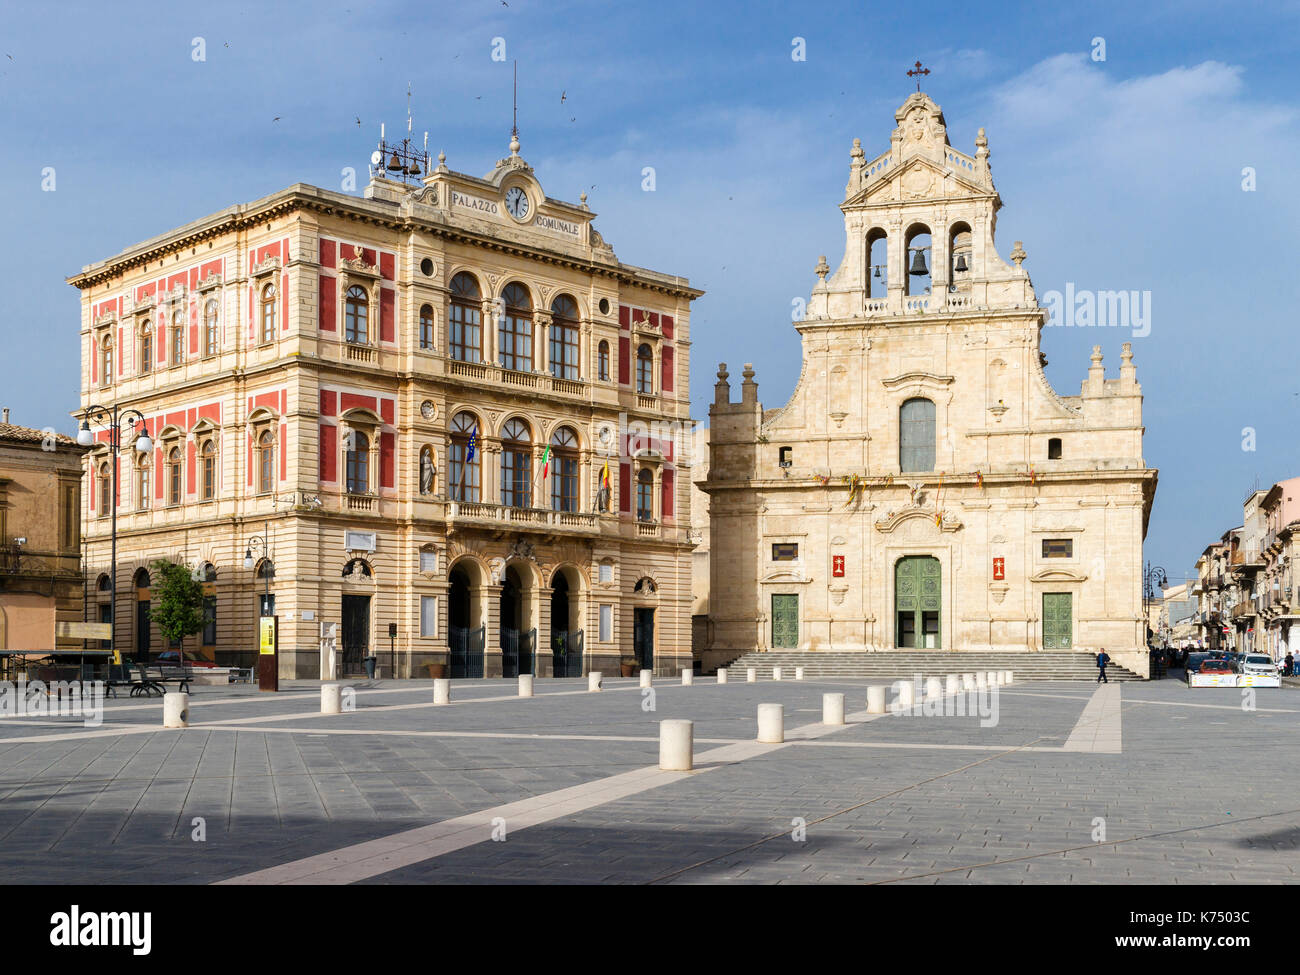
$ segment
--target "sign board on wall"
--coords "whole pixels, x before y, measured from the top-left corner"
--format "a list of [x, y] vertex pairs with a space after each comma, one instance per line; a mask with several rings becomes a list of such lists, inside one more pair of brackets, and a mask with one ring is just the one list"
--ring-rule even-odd
[[845, 577], [845, 556], [841, 555], [834, 555], [832, 562], [832, 571], [833, 577]]
[[996, 556], [993, 560], [993, 579], [996, 581], [1001, 581], [1005, 579], [1005, 558]]

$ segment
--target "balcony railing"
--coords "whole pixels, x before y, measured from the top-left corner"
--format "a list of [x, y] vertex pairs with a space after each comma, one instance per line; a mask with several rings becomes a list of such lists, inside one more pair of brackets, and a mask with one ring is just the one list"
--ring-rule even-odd
[[348, 494], [346, 497], [346, 507], [352, 511], [364, 511], [368, 512], [374, 510], [376, 502], [375, 496], [364, 494]]
[[525, 508], [477, 502], [449, 502], [448, 511], [450, 519], [459, 522], [468, 522], [504, 524], [517, 528], [561, 529], [571, 531], [589, 532], [598, 530], [597, 514], [586, 512], [570, 512], [541, 508]]
[[376, 358], [376, 353], [374, 349], [368, 346], [353, 344], [346, 345], [346, 357], [349, 361], [369, 363], [373, 363]]

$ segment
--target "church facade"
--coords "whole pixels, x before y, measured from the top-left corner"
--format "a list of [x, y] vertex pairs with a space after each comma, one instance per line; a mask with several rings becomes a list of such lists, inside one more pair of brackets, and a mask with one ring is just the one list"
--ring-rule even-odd
[[634, 665], [668, 675], [690, 665], [691, 597], [689, 359], [691, 302], [701, 294], [685, 278], [622, 263], [595, 227], [584, 193], [576, 203], [550, 197], [512, 139], [509, 155], [480, 177], [406, 148], [380, 144], [363, 196], [300, 184], [195, 221], [87, 267], [69, 281], [81, 291], [82, 409], [110, 404], [139, 411], [145, 423], [124, 431], [120, 458], [100, 425], [86, 461], [91, 486], [83, 512], [91, 620], [114, 618], [116, 646], [128, 657], [146, 661], [167, 647], [150, 615], [152, 562], [160, 557], [190, 566], [204, 585], [209, 623], [183, 647], [219, 664], [250, 664], [262, 614], [279, 619], [279, 672], [292, 678], [358, 674], [373, 655], [383, 676], [428, 677], [430, 663], [456, 677], [573, 676]]
[[752, 366], [745, 365], [736, 402], [725, 363], [720, 369], [710, 412], [708, 475], [700, 486], [710, 499], [710, 612], [702, 657], [709, 669], [752, 649], [884, 651], [919, 648], [956, 651], [1106, 650], [1119, 664], [1147, 673], [1141, 593], [1142, 547], [1158, 474], [1143, 461], [1142, 397], [1129, 342], [1122, 347], [1118, 377], [1108, 378], [1097, 346], [1078, 396], [1059, 395], [1046, 380], [1039, 336], [1047, 318], [1030, 282], [1020, 241], [1003, 260], [993, 239], [1000, 201], [982, 128], [972, 155], [951, 147], [940, 107], [919, 91], [899, 107], [889, 149], [870, 160], [855, 139], [844, 201], [846, 250], [837, 270], [820, 258], [806, 315], [796, 325], [802, 345], [802, 373], [786, 406], [764, 410]]

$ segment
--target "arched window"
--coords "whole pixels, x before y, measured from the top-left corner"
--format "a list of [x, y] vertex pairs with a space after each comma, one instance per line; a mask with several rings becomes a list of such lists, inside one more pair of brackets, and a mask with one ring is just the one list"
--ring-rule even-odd
[[185, 335], [184, 318], [179, 312], [173, 316], [171, 332], [171, 359], [172, 365], [182, 364], [185, 360]]
[[138, 510], [145, 510], [150, 506], [151, 488], [151, 468], [147, 457], [140, 456], [136, 467], [135, 496], [135, 505]]
[[274, 438], [268, 429], [262, 432], [258, 439], [257, 455], [258, 459], [258, 494], [270, 494], [274, 487]]
[[350, 433], [350, 441], [346, 456], [346, 490], [352, 494], [365, 494], [369, 492], [369, 455], [370, 443], [368, 438], [364, 433], [355, 430]]
[[576, 381], [579, 377], [579, 347], [578, 310], [576, 302], [569, 295], [558, 295], [551, 305], [552, 320], [549, 349], [550, 371], [554, 377]]
[[507, 421], [502, 431], [501, 476], [502, 504], [509, 507], [526, 508], [531, 507], [531, 435], [527, 424], [518, 418]]
[[449, 314], [449, 345], [452, 358], [461, 362], [482, 362], [481, 293], [478, 284], [473, 276], [465, 272], [454, 275], [451, 284], [451, 298]]
[[599, 343], [598, 350], [598, 377], [600, 381], [609, 381], [610, 377], [610, 347], [607, 341], [603, 340]]
[[460, 412], [454, 416], [449, 428], [450, 439], [449, 460], [449, 493], [452, 500], [474, 502], [480, 501], [481, 470], [478, 420], [472, 413]]
[[888, 295], [888, 245], [887, 234], [883, 229], [875, 228], [867, 233], [867, 270], [866, 293], [868, 298], [882, 298]]
[[352, 285], [347, 290], [345, 297], [345, 341], [352, 344], [368, 344], [368, 316], [369, 300], [365, 289], [358, 285]]
[[954, 292], [969, 290], [973, 257], [973, 238], [969, 225], [964, 222], [957, 222], [949, 229], [949, 291]]
[[421, 307], [419, 317], [419, 348], [426, 350], [434, 349], [434, 326], [433, 309], [431, 305], [426, 304]]
[[113, 503], [112, 476], [109, 463], [102, 463], [98, 469], [99, 487], [99, 506], [98, 517], [108, 517], [111, 513]]
[[203, 501], [212, 500], [215, 496], [216, 462], [216, 451], [214, 441], [210, 439], [204, 441], [200, 449], [200, 471], [201, 497]]
[[140, 339], [139, 343], [140, 355], [138, 366], [138, 373], [143, 374], [151, 372], [153, 359], [153, 336], [151, 327], [146, 323], [140, 330]]
[[930, 294], [932, 281], [929, 261], [933, 260], [930, 229], [922, 224], [916, 224], [908, 229], [905, 239], [904, 259], [906, 263], [904, 269], [905, 294], [909, 296], [924, 296]]
[[166, 464], [167, 478], [166, 486], [168, 506], [181, 504], [183, 498], [182, 464], [183, 454], [180, 447], [174, 446], [168, 451]]
[[104, 592], [109, 592], [112, 588], [112, 582], [110, 577], [106, 572], [99, 575], [97, 582], [97, 591]]
[[218, 319], [218, 305], [216, 299], [210, 299], [205, 303], [204, 318], [204, 356], [216, 355], [219, 350]]
[[901, 406], [899, 414], [900, 472], [928, 472], [935, 470], [936, 450], [936, 417], [935, 404], [930, 400], [922, 398], [907, 399]]
[[643, 344], [638, 347], [636, 366], [636, 385], [638, 393], [647, 394], [653, 394], [653, 356], [649, 344]]
[[277, 294], [275, 285], [271, 283], [264, 286], [261, 290], [261, 342], [265, 344], [273, 342], [277, 334]]
[[551, 457], [551, 498], [553, 511], [575, 512], [579, 510], [579, 444], [577, 436], [570, 427], [561, 427], [550, 437]]
[[135, 573], [133, 577], [133, 588], [138, 590], [143, 589], [147, 590], [151, 588], [151, 577], [146, 568], [140, 568]]
[[533, 328], [531, 299], [526, 288], [519, 283], [510, 283], [501, 295], [505, 306], [498, 330], [499, 364], [508, 369], [518, 371], [532, 371], [532, 338]]
[[653, 476], [649, 468], [642, 468], [638, 474], [637, 487], [637, 520], [642, 521], [653, 521]]
[[100, 378], [100, 386], [110, 385], [113, 381], [113, 368], [114, 360], [112, 339], [107, 337], [101, 343], [100, 358], [101, 371]]
[[1062, 438], [1049, 438], [1048, 443], [1048, 459], [1056, 460], [1062, 458]]

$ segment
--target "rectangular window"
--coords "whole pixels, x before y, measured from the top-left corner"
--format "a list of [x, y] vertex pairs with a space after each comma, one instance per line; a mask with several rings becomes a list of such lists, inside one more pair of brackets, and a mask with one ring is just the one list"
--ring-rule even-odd
[[613, 610], [614, 608], [612, 604], [601, 604], [599, 607], [599, 642], [604, 643], [609, 643], [613, 641]]
[[1054, 558], [1073, 558], [1073, 539], [1042, 539], [1042, 555], [1043, 559]]
[[437, 615], [438, 611], [437, 596], [421, 596], [420, 609], [420, 636], [431, 638], [437, 636]]
[[62, 489], [61, 538], [61, 545], [64, 550], [75, 549], [79, 546], [79, 529], [80, 521], [77, 488], [70, 485], [64, 485]]
[[798, 543], [774, 543], [772, 546], [772, 561], [794, 561], [798, 559], [799, 555], [799, 548]]
[[601, 583], [613, 583], [613, 565], [609, 563], [603, 563], [599, 565], [598, 573], [598, 581]]

